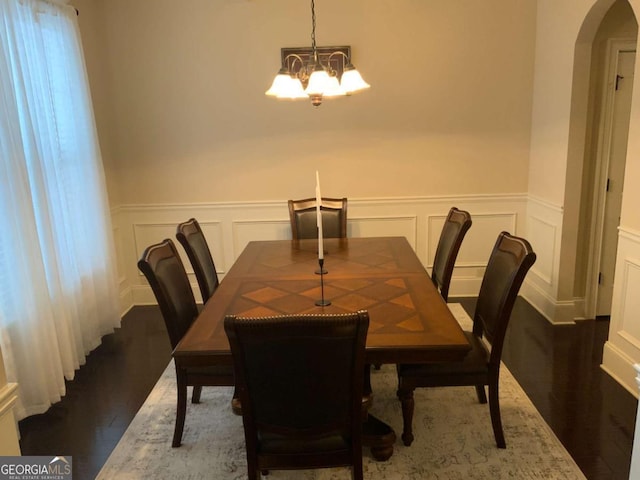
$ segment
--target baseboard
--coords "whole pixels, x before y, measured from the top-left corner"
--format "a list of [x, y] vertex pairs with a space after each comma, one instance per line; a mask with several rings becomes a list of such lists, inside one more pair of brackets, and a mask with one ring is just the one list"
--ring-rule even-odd
[[573, 301], [558, 301], [550, 297], [533, 283], [525, 280], [520, 291], [520, 295], [524, 298], [545, 318], [553, 325], [571, 325], [575, 324], [575, 306]]
[[600, 367], [632, 394], [635, 398], [639, 398], [640, 394], [636, 380], [636, 371], [634, 368], [634, 361], [611, 342], [607, 341], [604, 346], [603, 353], [603, 361]]

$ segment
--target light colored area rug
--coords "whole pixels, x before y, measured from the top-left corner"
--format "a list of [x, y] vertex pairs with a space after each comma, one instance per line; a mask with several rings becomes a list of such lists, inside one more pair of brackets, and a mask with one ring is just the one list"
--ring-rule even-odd
[[[488, 405], [479, 404], [473, 387], [417, 389], [415, 393], [414, 443], [406, 448], [399, 439], [402, 428], [401, 408], [395, 394], [397, 383], [394, 366], [385, 365], [378, 371], [372, 371], [372, 383], [375, 396], [371, 412], [392, 425], [398, 436], [393, 456], [386, 462], [375, 462], [367, 448], [363, 449], [365, 479], [391, 479], [396, 480], [441, 479], [452, 480], [549, 479], [568, 480], [585, 478], [579, 469], [505, 366], [501, 369], [500, 398], [507, 450], [496, 448], [491, 426]], [[197, 480], [201, 479], [232, 480], [247, 478], [242, 419], [232, 414], [230, 404], [232, 388], [204, 387], [200, 404], [188, 406], [182, 447], [171, 448], [176, 402], [174, 366], [171, 362], [99, 474], [98, 479], [166, 479]], [[309, 471], [273, 471], [264, 479], [279, 480], [307, 479], [328, 480], [351, 479], [348, 468], [337, 468]], [[459, 304], [451, 304], [450, 308], [462, 325], [469, 327], [471, 321]]]

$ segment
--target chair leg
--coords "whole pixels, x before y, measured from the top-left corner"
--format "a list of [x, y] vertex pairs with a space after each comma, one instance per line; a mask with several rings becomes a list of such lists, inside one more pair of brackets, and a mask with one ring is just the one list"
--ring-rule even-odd
[[506, 444], [502, 426], [499, 402], [498, 378], [497, 378], [489, 382], [489, 403], [492, 425], [496, 442], [498, 448], [506, 448]]
[[202, 386], [195, 386], [193, 387], [192, 396], [192, 403], [196, 404], [200, 403], [200, 395], [201, 397]]
[[232, 411], [235, 415], [242, 416], [242, 407], [241, 402], [239, 398], [239, 394], [237, 390], [237, 387], [234, 387], [234, 391], [231, 404], [232, 408]]
[[181, 439], [185, 422], [187, 398], [187, 385], [186, 372], [182, 369], [176, 367], [177, 383], [177, 406], [176, 419], [172, 447], [179, 447], [181, 444]]
[[412, 432], [412, 422], [414, 411], [414, 388], [407, 389], [401, 388], [397, 390], [397, 395], [401, 402], [403, 421], [403, 432], [401, 437], [405, 446], [410, 446], [414, 440], [414, 436]]
[[371, 406], [373, 398], [371, 382], [371, 365], [367, 364], [364, 369], [363, 389], [362, 408], [362, 416], [363, 422], [367, 420], [369, 410]]
[[476, 385], [475, 387], [479, 403], [483, 404], [487, 404], [487, 399], [485, 391], [484, 385]]
[[249, 454], [247, 456], [248, 476], [248, 480], [261, 480], [262, 474], [265, 474], [265, 471], [261, 471], [258, 467], [258, 463], [256, 457], [249, 458]]
[[352, 472], [352, 480], [363, 480], [363, 470], [362, 459], [360, 456], [360, 461], [356, 460], [355, 460], [351, 470]]

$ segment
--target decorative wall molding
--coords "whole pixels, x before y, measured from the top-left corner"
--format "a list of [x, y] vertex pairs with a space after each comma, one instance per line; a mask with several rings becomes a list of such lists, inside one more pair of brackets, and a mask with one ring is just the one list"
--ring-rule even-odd
[[[557, 300], [558, 256], [563, 210], [561, 206], [524, 194], [520, 195], [478, 195], [349, 199], [348, 236], [405, 236], [427, 269], [431, 268], [441, 229], [450, 206], [466, 209], [472, 214], [473, 223], [459, 252], [450, 292], [451, 296], [477, 296], [486, 263], [498, 233], [503, 230], [526, 237], [531, 242], [538, 257], [521, 290], [521, 294], [552, 324], [574, 324], [575, 302]], [[186, 204], [124, 205], [112, 211], [118, 256], [121, 310], [124, 314], [132, 305], [156, 303], [146, 281], [135, 264], [145, 247], [164, 238], [175, 238], [175, 225], [192, 217], [196, 217], [203, 228], [222, 279], [246, 244], [253, 240], [289, 239], [290, 235], [287, 200], [277, 201], [223, 202]], [[197, 299], [197, 284], [187, 257], [182, 255]], [[640, 241], [640, 233], [622, 229], [620, 235]]]
[[531, 224], [529, 230], [531, 232], [535, 232], [535, 239], [530, 239], [533, 241], [538, 240], [537, 244], [537, 248], [541, 248], [548, 254], [537, 260], [536, 263], [532, 266], [532, 270], [539, 276], [541, 280], [550, 286], [554, 285], [553, 270], [554, 263], [557, 258], [556, 241], [558, 230], [558, 225], [551, 221], [533, 215], [529, 217]]
[[529, 272], [520, 293], [553, 324], [569, 324], [574, 323], [575, 307], [573, 300], [558, 301], [558, 282], [560, 271], [560, 255], [559, 248], [561, 241], [564, 207], [529, 194], [528, 200], [525, 237], [530, 241], [537, 256], [537, 260]]
[[640, 231], [638, 231], [620, 226], [618, 230], [619, 236], [620, 237], [635, 243], [640, 244]]
[[604, 346], [602, 367], [634, 395], [638, 397], [638, 390], [635, 381], [634, 365], [640, 363], [640, 324], [637, 319], [640, 311], [640, 297], [636, 288], [640, 283], [640, 234], [636, 231], [620, 227], [619, 231], [617, 254], [609, 338]]
[[[450, 290], [452, 296], [477, 296], [486, 263], [498, 233], [505, 230], [515, 234], [525, 235], [527, 195], [478, 195], [349, 199], [348, 236], [405, 236], [427, 269], [431, 267], [435, 250], [444, 219], [450, 207], [455, 206], [469, 211], [474, 221], [460, 251]], [[176, 225], [192, 217], [197, 218], [203, 229], [213, 255], [221, 279], [250, 240], [291, 239], [287, 201], [224, 202], [187, 204], [124, 205], [112, 211], [120, 281], [121, 312], [126, 312], [132, 305], [156, 303], [144, 276], [137, 270], [137, 260], [146, 246], [166, 238], [175, 238]], [[197, 284], [186, 256], [179, 248], [197, 298]]]
[[555, 212], [559, 214], [563, 214], [564, 208], [562, 205], [553, 203], [542, 198], [534, 195], [529, 194], [528, 197], [529, 201], [533, 204], [537, 204], [539, 206], [544, 208]]

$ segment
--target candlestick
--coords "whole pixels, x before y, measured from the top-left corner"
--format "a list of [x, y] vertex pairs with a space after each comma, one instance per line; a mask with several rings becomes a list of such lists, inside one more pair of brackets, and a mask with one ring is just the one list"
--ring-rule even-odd
[[324, 288], [323, 277], [325, 272], [326, 274], [326, 271], [324, 271], [323, 266], [324, 261], [323, 259], [319, 259], [319, 270], [321, 286], [321, 298], [320, 300], [316, 300], [315, 305], [318, 306], [322, 306], [322, 307], [331, 305], [331, 301], [324, 298]]
[[[318, 239], [318, 252], [319, 268], [314, 273], [322, 275], [327, 273], [327, 270], [323, 268], [324, 260], [323, 231], [322, 220], [321, 205], [322, 201], [321, 196], [319, 178], [319, 174], [316, 170], [316, 207], [317, 217]], [[322, 284], [322, 278], [321, 281]]]
[[316, 203], [317, 217], [318, 239], [318, 259], [321, 260], [324, 258], [323, 237], [322, 212], [321, 214], [321, 196], [319, 178], [319, 174], [316, 170]]

